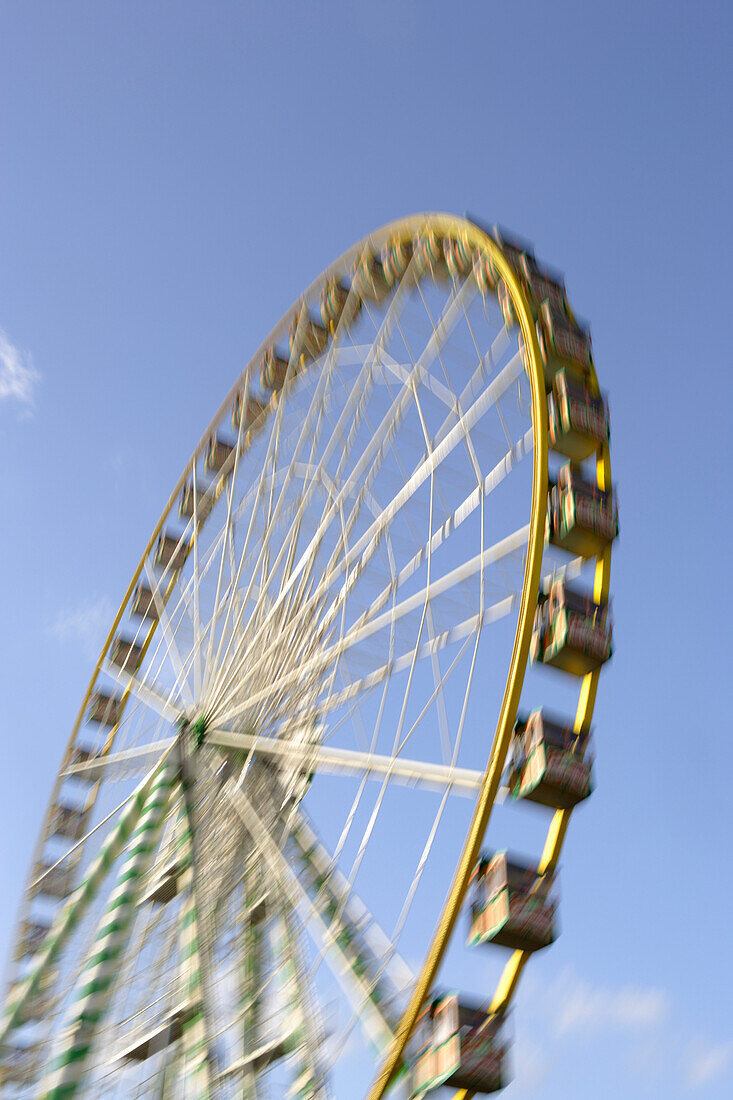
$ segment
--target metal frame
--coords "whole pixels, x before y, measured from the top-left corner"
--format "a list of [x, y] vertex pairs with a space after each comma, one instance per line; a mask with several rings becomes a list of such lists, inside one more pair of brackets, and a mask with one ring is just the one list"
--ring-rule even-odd
[[[547, 499], [549, 445], [544, 371], [531, 308], [518, 278], [491, 236], [471, 220], [444, 214], [420, 214], [388, 224], [346, 251], [300, 296], [256, 352], [223, 401], [185, 467], [155, 527], [110, 628], [71, 733], [51, 796], [50, 807], [31, 865], [37, 863], [47, 831], [49, 817], [65, 776], [93, 772], [96, 763], [69, 767], [69, 759], [106, 656], [138, 582], [148, 566], [155, 543], [174, 511], [182, 488], [194, 472], [194, 511], [191, 536], [193, 556], [197, 564], [198, 536], [196, 463], [238, 394], [246, 394], [266, 349], [285, 337], [290, 318], [297, 313], [300, 332], [306, 318], [303, 306], [328, 280], [337, 277], [367, 251], [394, 240], [408, 241], [426, 228], [441, 236], [460, 237], [490, 260], [509, 289], [521, 332], [530, 387], [534, 443], [532, 502], [526, 542], [526, 558], [518, 618], [504, 694], [489, 759], [484, 774], [404, 760], [399, 763], [406, 780], [465, 788], [466, 793], [479, 790], [473, 816], [448, 895], [411, 998], [366, 1100], [381, 1100], [403, 1067], [403, 1056], [420, 1012], [432, 988], [466, 894], [467, 887], [497, 798], [528, 662], [534, 611], [540, 589]], [[371, 770], [379, 775], [395, 771], [388, 758], [320, 747], [320, 762], [337, 770], [352, 766]], [[503, 1012], [509, 1007], [528, 955], [516, 950], [507, 964], [491, 1002], [491, 1012]], [[572, 811], [560, 810], [551, 819], [539, 870], [556, 868]], [[600, 672], [596, 671], [583, 678], [575, 722], [576, 730], [589, 730]], [[598, 601], [609, 597], [611, 551], [609, 546], [596, 561], [593, 597]], [[158, 619], [141, 621], [143, 656], [146, 652], [176, 581], [171, 570], [164, 588]], [[602, 489], [611, 488], [610, 452], [606, 444], [597, 459], [597, 484]], [[212, 730], [212, 743], [247, 749], [246, 737], [221, 728]], [[111, 761], [117, 726], [110, 730], [101, 753]], [[121, 763], [136, 757], [134, 748], [117, 754]], [[122, 697], [123, 709], [135, 682], [130, 677]], [[260, 748], [275, 755], [281, 751], [264, 740]], [[27, 913], [27, 890], [21, 908], [19, 924]], [[237, 446], [230, 461], [235, 467], [240, 455]], [[595, 371], [591, 370], [591, 388], [598, 389]], [[455, 1097], [467, 1100], [471, 1094], [462, 1089]], [[88, 805], [93, 805], [97, 784], [91, 790]], [[216, 491], [223, 492], [226, 479], [222, 477]], [[400, 364], [391, 364], [399, 376]], [[201, 656], [195, 655], [197, 671]], [[244, 415], [238, 428], [241, 437]]]

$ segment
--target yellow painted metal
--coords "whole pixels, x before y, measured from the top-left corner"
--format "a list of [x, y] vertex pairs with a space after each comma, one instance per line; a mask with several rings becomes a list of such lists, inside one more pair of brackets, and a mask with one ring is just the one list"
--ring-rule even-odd
[[[538, 561], [533, 562], [531, 538], [527, 558], [523, 596], [531, 600], [525, 651], [521, 658], [520, 634], [523, 625], [521, 615], [518, 623], [513, 658], [502, 708], [484, 782], [461, 860], [413, 997], [399, 1026], [394, 1043], [367, 1100], [381, 1100], [399, 1068], [402, 1056], [423, 1004], [428, 997], [466, 892], [466, 887], [487, 827], [508, 749], [526, 667], [534, 608], [537, 600], [542, 554], [542, 541], [534, 546]], [[544, 374], [531, 318], [527, 326], [528, 304], [515, 278], [507, 278], [507, 269], [495, 260], [495, 251], [489, 247], [490, 253], [511, 291], [528, 354], [528, 370], [531, 385], [535, 439], [535, 467], [531, 527], [536, 513], [541, 514], [543, 526], [546, 507], [548, 442]], [[515, 950], [508, 961], [491, 1002], [491, 1013], [506, 1012], [530, 953]], [[542, 872], [554, 869], [558, 862], [572, 810], [559, 810], [553, 816], [538, 869]], [[574, 725], [577, 731], [590, 730], [600, 669], [584, 676]], [[608, 598], [610, 587], [611, 546], [597, 560], [594, 581], [594, 599], [599, 602]], [[597, 485], [603, 490], [611, 487], [610, 451], [606, 443], [597, 460]], [[459, 1089], [452, 1100], [471, 1100], [475, 1093]], [[600, 392], [594, 369], [588, 382], [593, 392]], [[527, 583], [532, 564], [537, 565], [535, 586]], [[542, 430], [535, 415], [536, 405], [542, 407]], [[542, 501], [537, 500], [537, 492], [542, 493]]]
[[509, 289], [518, 318], [523, 339], [531, 393], [534, 440], [533, 488], [527, 554], [520, 607], [511, 660], [495, 735], [483, 782], [466, 839], [442, 913], [411, 999], [397, 1030], [394, 1040], [368, 1096], [368, 1100], [381, 1100], [401, 1066], [404, 1052], [420, 1012], [432, 989], [438, 970], [463, 903], [471, 874], [478, 858], [497, 794], [511, 739], [528, 659], [534, 615], [538, 597], [544, 541], [548, 476], [548, 432], [545, 381], [535, 327], [524, 291], [513, 271], [492, 239], [470, 223], [463, 223], [463, 232], [470, 226], [469, 238], [489, 256]]
[[[568, 810], [556, 810], [552, 818], [538, 868], [540, 872], [554, 870], [557, 866], [572, 812]], [[503, 972], [491, 1003], [490, 1012], [495, 1013], [506, 1011], [516, 988], [523, 968], [529, 956], [527, 952], [514, 951]], [[577, 732], [590, 731], [600, 671], [599, 669], [583, 677], [574, 726]], [[610, 587], [611, 550], [610, 546], [597, 558], [594, 579], [594, 599], [598, 602], [608, 600]], [[605, 444], [597, 460], [596, 474], [598, 487], [605, 490], [611, 487], [610, 448]], [[594, 371], [591, 378], [591, 388], [598, 393], [597, 379]]]
[[[343, 273], [368, 249], [377, 249], [392, 240], [410, 241], [416, 233], [428, 228], [440, 236], [460, 236], [489, 257], [509, 289], [521, 329], [531, 393], [534, 440], [533, 483], [529, 538], [518, 621], [501, 709], [483, 783], [457, 869], [415, 989], [367, 1100], [381, 1100], [401, 1067], [403, 1055], [421, 1009], [428, 997], [464, 900], [469, 878], [476, 862], [495, 801], [510, 742], [526, 668], [540, 580], [547, 499], [548, 457], [547, 412], [544, 375], [534, 321], [522, 286], [492, 238], [470, 220], [446, 214], [425, 213], [390, 223], [353, 246], [324, 271], [292, 306], [260, 346], [220, 406], [185, 467], [151, 535], [106, 638], [64, 752], [62, 765], [52, 793], [49, 814], [59, 793], [63, 769], [74, 744], [106, 655], [148, 556], [172, 512], [187, 477], [237, 395], [246, 386], [267, 348], [285, 336], [291, 317], [331, 279]], [[507, 1008], [528, 956], [519, 950], [511, 956], [491, 1004], [492, 1012]], [[539, 868], [548, 870], [557, 864], [571, 811], [557, 811], [552, 820]], [[599, 671], [584, 677], [576, 719], [576, 729], [590, 728]], [[610, 548], [597, 562], [594, 590], [596, 600], [607, 598], [610, 580]], [[598, 459], [597, 476], [599, 487], [605, 488], [611, 485], [610, 461], [607, 445]], [[475, 1094], [461, 1089], [453, 1100], [469, 1100]], [[43, 827], [32, 866], [37, 861], [46, 831]], [[152, 623], [143, 645], [146, 650], [156, 626]], [[103, 749], [108, 752], [114, 740], [114, 728]], [[594, 373], [590, 385], [598, 389]], [[278, 398], [275, 392], [270, 401], [275, 406]]]
[[[504, 1013], [511, 1002], [524, 966], [530, 957], [528, 952], [514, 951], [504, 969], [490, 1006], [490, 1013]], [[572, 809], [556, 811], [552, 818], [538, 868], [541, 872], [556, 869], [572, 812]], [[577, 732], [590, 730], [600, 671], [596, 670], [583, 678], [574, 726]], [[594, 579], [594, 598], [597, 603], [608, 599], [610, 587], [611, 551], [610, 545], [596, 560]], [[610, 489], [612, 484], [609, 446], [605, 444], [598, 456], [596, 467], [597, 486], [604, 490]], [[471, 1100], [475, 1094], [467, 1090], [460, 1090], [454, 1094], [453, 1100]], [[589, 386], [594, 392], [599, 393], [597, 378], [593, 369]]]

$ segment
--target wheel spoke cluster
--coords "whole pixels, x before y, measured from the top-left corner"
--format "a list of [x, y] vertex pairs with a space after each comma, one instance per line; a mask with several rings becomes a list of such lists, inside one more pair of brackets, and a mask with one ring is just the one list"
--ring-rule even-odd
[[[538, 455], [546, 454], [547, 415], [538, 413], [539, 352], [533, 326], [539, 324], [547, 363], [577, 351], [577, 337], [532, 306], [543, 290], [553, 299], [556, 283], [526, 261], [528, 252], [461, 219], [425, 214], [387, 227], [346, 253], [308, 289], [257, 350], [197, 446], [147, 546], [107, 638], [65, 753], [23, 899], [2, 1031], [4, 1084], [11, 1094], [188, 1097], [331, 1097], [347, 1086], [367, 1091], [376, 1050], [385, 1058], [374, 1097], [380, 1096], [406, 1065], [406, 1049], [452, 929], [440, 918], [447, 885], [446, 850], [458, 857], [473, 801], [486, 802], [487, 776], [503, 769], [507, 736], [486, 760], [485, 713], [517, 666], [517, 635], [544, 582], [552, 608], [559, 607], [561, 582], [581, 573], [595, 543], [564, 527], [545, 557], [534, 546], [546, 509]], [[558, 479], [556, 516], [565, 516], [572, 493], [588, 516], [599, 504], [577, 481]], [[488, 1019], [505, 1011], [526, 954], [516, 951]], [[567, 820], [560, 817], [539, 869], [553, 871]], [[586, 686], [578, 730], [589, 725], [596, 681]], [[557, 383], [555, 425], [558, 440], [564, 431]], [[465, 881], [449, 893], [457, 912]], [[594, 488], [611, 488], [607, 469]], [[604, 573], [595, 600], [608, 595]]]

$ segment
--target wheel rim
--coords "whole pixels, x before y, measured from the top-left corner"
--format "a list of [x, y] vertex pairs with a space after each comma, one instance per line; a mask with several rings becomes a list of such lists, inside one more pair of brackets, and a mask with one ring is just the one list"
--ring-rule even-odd
[[[331, 926], [342, 971], [369, 1037], [386, 1052], [369, 1100], [383, 1096], [400, 1065], [418, 1012], [433, 985], [496, 799], [522, 687], [543, 563], [548, 451], [544, 376], [530, 306], [512, 268], [490, 236], [471, 222], [442, 215], [421, 215], [386, 227], [348, 251], [311, 286], [260, 346], [208, 428], [166, 506], [112, 626], [69, 743], [51, 805], [62, 803], [67, 786], [87, 782], [85, 830], [128, 801], [141, 768], [175, 758], [171, 800], [159, 823], [159, 844], [179, 861], [174, 903], [138, 907], [131, 919], [148, 954], [181, 967], [175, 997], [184, 1005], [175, 1057], [157, 1056], [154, 1075], [166, 1087], [226, 1095], [231, 1084], [258, 1096], [268, 1042], [260, 1042], [266, 998], [252, 996], [252, 985], [286, 987], [279, 1040], [305, 1095], [327, 1095], [324, 1073], [354, 1022], [339, 1020], [336, 1041], [324, 1042], [317, 952], [305, 961], [304, 925]], [[389, 905], [379, 915], [371, 860], [391, 792], [399, 782], [436, 791], [437, 805], [427, 816]], [[486, 629], [498, 620], [511, 623], [509, 667], [489, 762], [472, 760], [464, 733], [468, 702]], [[451, 278], [415, 255], [385, 295], [365, 261], [376, 251], [432, 236], [458, 241], [471, 258], [465, 275]], [[68, 1016], [90, 948], [103, 922], [103, 893], [65, 946], [66, 968], [56, 980], [56, 1024]], [[264, 356], [285, 341], [294, 322], [294, 341], [283, 389], [272, 391], [260, 432], [231, 410], [249, 409]], [[349, 314], [355, 286], [322, 352], [308, 319], [326, 286], [348, 282], [350, 272], [368, 296], [358, 316]], [[357, 948], [355, 905], [322, 880], [324, 851], [330, 864], [345, 862], [354, 886], [372, 883], [370, 938]], [[338, 828], [324, 815], [335, 843], [307, 855], [314, 838], [308, 808], [328, 801], [331, 784], [351, 783]], [[116, 693], [124, 712], [117, 726], [97, 724], [96, 759], [72, 763], [88, 742], [88, 707], [99, 689]], [[505, 328], [492, 295], [482, 296], [473, 263], [488, 258], [508, 288], [519, 325]], [[418, 974], [408, 974], [398, 955], [415, 907], [437, 891], [426, 922], [432, 933], [411, 931], [424, 962]], [[235, 980], [218, 963], [219, 940], [235, 925], [243, 929], [237, 1007], [220, 992]], [[432, 871], [431, 856], [441, 828], [451, 828], [462, 849], [444, 907], [446, 876]], [[495, 1011], [507, 1007], [526, 958], [514, 953], [492, 1001]], [[541, 866], [555, 867], [570, 812], [554, 815]], [[76, 883], [99, 852], [99, 827], [74, 850]], [[598, 672], [583, 681], [576, 725], [589, 728]], [[507, 529], [511, 497], [494, 516], [489, 507], [510, 484], [525, 522]], [[121, 979], [107, 1007], [115, 1026], [140, 1014], [121, 1011]], [[596, 564], [595, 596], [607, 597], [610, 552]], [[461, 790], [477, 799], [473, 816], [446, 811]], [[98, 1036], [83, 1083], [105, 1076]], [[240, 1054], [223, 1053], [226, 1021], [234, 1015]], [[127, 1003], [142, 981], [127, 952]], [[193, 515], [173, 527], [172, 515], [186, 491]], [[156, 849], [143, 876], [148, 883], [168, 859]], [[599, 485], [611, 485], [607, 447], [599, 457]], [[252, 919], [260, 894], [270, 891], [266, 921]], [[233, 449], [217, 449], [204, 461], [211, 437], [225, 438]], [[364, 726], [365, 744], [343, 737], [348, 726]], [[241, 864], [241, 878], [227, 896], [227, 875]], [[438, 726], [438, 738], [419, 740], [430, 720]], [[380, 941], [380, 918], [392, 918], [391, 931]], [[183, 986], [195, 1011], [178, 997]], [[486, 516], [505, 522], [498, 533]], [[533, 449], [532, 470], [521, 460]]]

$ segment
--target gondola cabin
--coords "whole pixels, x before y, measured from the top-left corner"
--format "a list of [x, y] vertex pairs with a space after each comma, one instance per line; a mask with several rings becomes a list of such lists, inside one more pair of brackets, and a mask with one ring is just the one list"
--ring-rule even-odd
[[579, 462], [598, 452], [609, 439], [608, 405], [602, 394], [592, 394], [585, 381], [563, 367], [553, 375], [551, 392], [548, 397], [548, 424], [550, 445], [553, 450]]
[[130, 675], [139, 669], [143, 658], [143, 646], [135, 641], [127, 639], [121, 636], [117, 636], [112, 643], [109, 654], [109, 661], [122, 671]]
[[41, 1049], [35, 1045], [22, 1046], [18, 1045], [4, 1047], [0, 1069], [0, 1085], [21, 1086], [31, 1084], [40, 1071], [41, 1065]]
[[290, 355], [294, 362], [303, 367], [309, 360], [315, 360], [326, 348], [329, 336], [329, 329], [321, 325], [309, 316], [304, 318], [294, 317], [289, 330], [289, 349]]
[[33, 922], [35, 921], [25, 921], [22, 926], [21, 934], [17, 946], [15, 954], [17, 959], [31, 957], [37, 953], [46, 938], [50, 929], [49, 925]]
[[443, 239], [432, 231], [428, 231], [414, 238], [413, 249], [417, 273], [420, 274], [430, 273], [437, 280], [448, 278], [449, 273], [446, 261]]
[[534, 258], [525, 252], [519, 258], [517, 266], [517, 273], [527, 295], [532, 313], [535, 321], [539, 315], [540, 307], [545, 301], [549, 301], [552, 311], [564, 313], [567, 309], [566, 293], [564, 283], [561, 277], [538, 265]]
[[564, 369], [570, 370], [584, 380], [593, 364], [590, 335], [588, 330], [578, 325], [564, 309], [553, 308], [551, 301], [545, 301], [539, 308], [538, 336], [543, 362], [547, 388], [551, 388], [555, 374]]
[[95, 690], [90, 697], [87, 715], [88, 721], [111, 727], [117, 725], [121, 717], [123, 706], [122, 699], [112, 695], [102, 690]]
[[588, 748], [589, 734], [575, 732], [572, 721], [564, 723], [552, 721], [540, 709], [531, 713], [527, 719], [518, 721], [513, 734], [510, 763], [507, 774], [507, 785], [513, 799], [524, 799], [555, 809], [570, 809], [590, 795], [592, 788], [592, 758]]
[[187, 520], [193, 518], [195, 513], [199, 525], [208, 518], [214, 503], [214, 497], [212, 491], [204, 492], [201, 486], [197, 485], [196, 492], [192, 481], [187, 481], [183, 488], [179, 504], [179, 518]]
[[547, 540], [552, 544], [577, 555], [588, 558], [601, 554], [618, 535], [618, 510], [614, 490], [604, 491], [593, 484], [582, 479], [577, 469], [568, 463], [558, 470], [556, 483], [550, 487], [548, 498], [547, 523]]
[[[269, 348], [264, 355], [260, 371], [260, 383], [263, 389], [278, 391], [282, 389], [288, 374], [289, 358], [279, 354], [275, 348]], [[295, 363], [292, 371], [295, 372]]]
[[159, 567], [174, 572], [180, 570], [184, 565], [190, 549], [190, 543], [184, 538], [166, 532], [159, 536], [154, 557], [154, 564]]
[[41, 863], [35, 867], [34, 880], [32, 891], [33, 895], [43, 895], [60, 900], [64, 899], [71, 893], [73, 886], [73, 874], [70, 866], [62, 863], [57, 865]]
[[81, 768], [85, 770], [72, 773], [75, 780], [92, 784], [98, 777], [98, 772], [91, 768], [87, 769], [84, 767], [102, 759], [102, 753], [95, 749], [82, 745], [75, 745], [69, 754], [66, 764], [67, 769]]
[[241, 425], [242, 434], [247, 441], [248, 436], [252, 437], [264, 427], [268, 408], [266, 403], [250, 396], [245, 399], [244, 394], [240, 392], [236, 395], [232, 411], [232, 427], [238, 433]]
[[590, 597], [567, 586], [563, 577], [556, 577], [551, 584], [549, 595], [541, 595], [535, 617], [530, 652], [531, 660], [542, 662], [574, 675], [582, 676], [597, 669], [609, 659], [612, 653], [612, 628], [608, 603], [596, 604]]
[[[533, 318], [537, 320], [542, 303], [549, 300], [555, 310], [565, 311], [567, 304], [564, 283], [561, 276], [538, 264], [532, 248], [528, 243], [510, 235], [499, 227], [494, 227], [492, 235], [525, 291]], [[507, 324], [516, 322], [507, 320]]]
[[447, 236], [444, 240], [444, 248], [446, 267], [451, 277], [455, 279], [467, 277], [472, 272], [474, 261], [474, 255], [465, 237], [461, 236], [455, 238]]
[[229, 460], [235, 448], [231, 443], [213, 434], [208, 443], [205, 454], [204, 465], [207, 472], [211, 474], [218, 474]]
[[499, 1017], [492, 1017], [482, 1008], [451, 994], [434, 999], [424, 1010], [418, 1022], [418, 1052], [413, 1067], [412, 1097], [417, 1098], [441, 1086], [466, 1090], [483, 1095], [498, 1091], [506, 1085], [505, 1066], [507, 1046], [501, 1034], [502, 1022]]
[[396, 239], [386, 245], [382, 254], [382, 263], [385, 276], [392, 286], [405, 275], [411, 261], [413, 253], [413, 245], [411, 241]]
[[[518, 315], [508, 286], [505, 280], [499, 279], [497, 286], [497, 294], [499, 305], [505, 325], [508, 329], [518, 324]], [[520, 345], [523, 348], [523, 339]]]
[[339, 323], [350, 294], [349, 285], [334, 279], [326, 283], [319, 298], [319, 308], [322, 324], [333, 333]]
[[380, 258], [375, 255], [368, 255], [362, 257], [356, 264], [352, 272], [352, 287], [359, 299], [381, 302], [388, 294], [392, 285]]
[[61, 804], [55, 806], [51, 816], [48, 835], [64, 837], [74, 841], [81, 839], [85, 834], [88, 815], [88, 811], [79, 809]]
[[496, 292], [500, 277], [491, 258], [482, 253], [476, 255], [475, 275], [477, 284], [480, 291], [483, 294]]
[[552, 874], [540, 875], [536, 868], [509, 858], [506, 852], [497, 852], [490, 858], [481, 859], [474, 871], [471, 882], [471, 924], [468, 943], [472, 945], [487, 943], [522, 951], [535, 951], [547, 946], [555, 939], [555, 900], [549, 896], [555, 881]]
[[533, 249], [530, 243], [510, 233], [501, 226], [496, 225], [490, 230], [490, 234], [499, 246], [505, 258], [518, 276], [522, 274], [523, 266], [525, 262], [533, 268], [537, 267]]
[[[144, 619], [152, 621], [158, 621], [159, 617], [159, 612], [154, 592], [146, 585], [142, 582], [136, 586], [130, 604], [130, 613]], [[162, 604], [162, 598], [159, 598]]]

